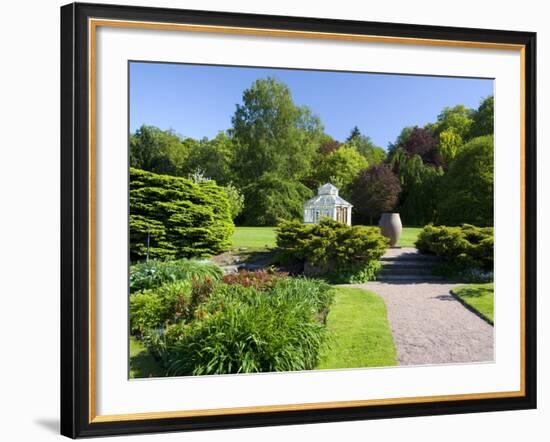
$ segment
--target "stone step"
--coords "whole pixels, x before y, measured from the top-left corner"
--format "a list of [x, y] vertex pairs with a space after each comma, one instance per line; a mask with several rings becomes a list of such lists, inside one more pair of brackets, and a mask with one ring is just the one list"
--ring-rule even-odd
[[425, 261], [405, 260], [400, 261], [387, 261], [381, 262], [384, 269], [392, 270], [415, 269], [422, 269], [427, 268], [431, 269], [436, 266], [438, 262]]
[[405, 274], [397, 275], [381, 275], [380, 273], [376, 280], [380, 282], [413, 283], [432, 282], [436, 282], [444, 280], [444, 278], [440, 276], [430, 275], [410, 275]]
[[384, 267], [380, 270], [379, 275], [385, 276], [402, 275], [407, 275], [413, 277], [419, 275], [432, 275], [433, 273], [431, 268], [418, 268], [410, 269], [412, 268], [400, 269], [389, 269]]
[[440, 257], [433, 255], [425, 255], [417, 253], [408, 253], [397, 256], [384, 256], [379, 260], [382, 262], [401, 262], [406, 261], [411, 262], [409, 261], [420, 262], [432, 262], [436, 263], [441, 261]]

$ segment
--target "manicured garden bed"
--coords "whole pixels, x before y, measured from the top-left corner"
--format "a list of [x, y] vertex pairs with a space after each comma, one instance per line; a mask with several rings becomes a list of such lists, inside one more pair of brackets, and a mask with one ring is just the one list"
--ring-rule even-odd
[[452, 294], [486, 320], [492, 324], [494, 323], [494, 283], [488, 283], [486, 284], [471, 284], [460, 286], [452, 290]]
[[377, 294], [358, 288], [347, 288], [336, 286], [334, 302], [327, 317], [327, 327], [330, 334], [330, 348], [325, 349], [321, 356], [317, 369], [355, 368], [364, 367], [377, 367], [397, 365], [397, 355], [387, 315], [384, 301]]

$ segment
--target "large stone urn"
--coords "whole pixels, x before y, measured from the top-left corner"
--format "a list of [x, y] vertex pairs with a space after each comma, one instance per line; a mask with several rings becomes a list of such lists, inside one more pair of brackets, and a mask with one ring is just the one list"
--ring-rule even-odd
[[402, 225], [399, 213], [382, 213], [379, 224], [380, 226], [382, 235], [390, 239], [390, 247], [394, 247], [398, 242], [400, 238], [402, 229]]

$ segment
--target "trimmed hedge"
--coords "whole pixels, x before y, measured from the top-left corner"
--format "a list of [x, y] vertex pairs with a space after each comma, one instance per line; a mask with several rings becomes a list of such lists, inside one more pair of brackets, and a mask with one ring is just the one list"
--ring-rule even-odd
[[146, 259], [149, 239], [149, 258], [169, 259], [187, 257], [202, 257], [217, 254], [230, 248], [234, 226], [225, 189], [210, 181], [198, 183], [182, 178], [156, 174], [130, 167], [130, 259], [134, 261]]
[[277, 229], [277, 244], [281, 251], [281, 259], [293, 262], [299, 262], [305, 264], [305, 274], [321, 276], [333, 282], [362, 282], [374, 279], [380, 267], [379, 260], [385, 252], [389, 244], [389, 240], [381, 235], [379, 227], [351, 226], [329, 219], [323, 219], [319, 224], [305, 224], [295, 221], [287, 221], [280, 223]]
[[427, 225], [419, 234], [415, 244], [418, 250], [422, 253], [432, 253], [444, 258], [458, 270], [477, 269], [481, 269], [487, 271], [493, 271], [494, 253], [494, 231], [493, 227], [478, 227], [468, 224], [464, 224], [459, 227], [437, 226]]

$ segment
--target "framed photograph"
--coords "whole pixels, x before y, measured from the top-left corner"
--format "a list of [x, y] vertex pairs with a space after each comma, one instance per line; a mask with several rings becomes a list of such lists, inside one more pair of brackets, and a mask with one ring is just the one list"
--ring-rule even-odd
[[536, 34], [526, 32], [72, 3], [61, 9], [61, 434], [80, 437], [527, 409], [536, 407], [536, 115], [535, 90]]

